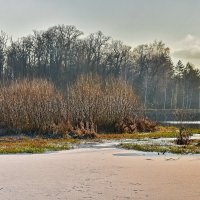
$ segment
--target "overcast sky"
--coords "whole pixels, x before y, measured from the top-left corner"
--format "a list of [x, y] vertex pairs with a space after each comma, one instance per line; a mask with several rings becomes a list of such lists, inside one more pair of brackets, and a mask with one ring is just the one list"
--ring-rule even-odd
[[16, 38], [30, 34], [34, 29], [39, 30], [44, 30], [51, 26], [59, 24], [74, 25], [86, 34], [100, 30], [105, 34], [111, 36], [115, 39], [119, 39], [132, 46], [135, 46], [142, 43], [151, 42], [155, 40], [162, 40], [170, 47], [174, 61], [175, 61], [179, 58], [185, 62], [187, 60], [195, 64], [200, 67], [200, 0], [0, 0], [0, 30], [2, 30]]

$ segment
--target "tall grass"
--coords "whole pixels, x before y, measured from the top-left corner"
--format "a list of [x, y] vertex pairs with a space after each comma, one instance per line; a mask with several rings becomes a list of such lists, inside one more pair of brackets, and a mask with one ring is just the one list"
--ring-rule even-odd
[[100, 125], [106, 125], [111, 124], [126, 117], [133, 116], [137, 111], [140, 106], [139, 99], [135, 94], [132, 87], [129, 86], [126, 82], [118, 80], [112, 78], [109, 80], [104, 81], [98, 77], [86, 76], [81, 76], [79, 80], [73, 85], [69, 88], [68, 95], [69, 96], [68, 101], [68, 107], [73, 121], [81, 120], [84, 121], [90, 121], [92, 120], [95, 124]]
[[122, 119], [125, 117], [134, 115], [139, 106], [139, 101], [132, 88], [124, 82], [118, 80], [112, 79], [105, 81], [98, 77], [86, 76], [81, 76], [73, 85], [66, 87], [67, 95], [56, 89], [52, 83], [45, 80], [27, 80], [29, 79], [14, 81], [9, 84], [0, 87], [0, 115], [1, 127], [8, 129], [12, 129], [21, 132], [52, 133], [66, 133], [70, 130], [75, 129], [79, 122], [91, 122], [98, 126], [106, 126], [111, 125], [118, 120]]
[[62, 96], [54, 87], [51, 83], [45, 80], [19, 80], [21, 81], [16, 81], [7, 86], [0, 87], [0, 120], [4, 127], [21, 131], [39, 132], [43, 132], [51, 130], [53, 125], [60, 123], [65, 115], [65, 104]]

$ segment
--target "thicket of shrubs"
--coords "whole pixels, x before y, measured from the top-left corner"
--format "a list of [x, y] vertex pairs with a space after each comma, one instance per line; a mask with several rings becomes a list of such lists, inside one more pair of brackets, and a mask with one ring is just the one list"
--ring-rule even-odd
[[8, 129], [15, 129], [21, 132], [25, 131], [28, 132], [44, 132], [48, 131], [54, 127], [52, 127], [54, 123], [58, 124], [63, 121], [62, 116], [65, 116], [65, 106], [64, 99], [60, 92], [57, 91], [52, 84], [44, 80], [19, 80], [8, 85], [0, 87], [0, 116], [1, 126]]
[[[142, 109], [138, 98], [131, 87], [124, 82], [116, 79], [102, 80], [97, 76], [93, 77], [88, 75], [89, 76], [81, 76], [73, 85], [66, 87], [66, 91], [60, 91], [54, 87], [52, 83], [45, 80], [40, 80], [36, 79], [32, 80], [19, 80], [0, 87], [0, 122], [1, 128], [23, 132], [30, 132], [40, 134], [53, 134], [70, 135], [73, 137], [95, 137], [95, 133], [100, 129], [105, 131], [110, 128], [114, 131], [116, 126], [115, 124], [127, 118], [138, 115], [138, 111]], [[137, 129], [127, 132], [142, 131], [147, 131], [142, 129]], [[121, 131], [121, 132], [126, 131], [126, 129]]]
[[106, 81], [102, 81], [99, 77], [85, 76], [81, 76], [79, 80], [73, 85], [69, 89], [68, 93], [68, 97], [69, 97], [67, 101], [68, 105], [69, 113], [73, 122], [77, 122], [77, 120], [81, 120], [86, 121], [92, 120], [96, 124], [99, 126], [108, 125], [113, 123], [125, 117], [134, 115], [141, 108], [140, 103], [138, 98], [135, 94], [133, 90], [129, 85], [122, 81], [114, 79], [111, 79]]

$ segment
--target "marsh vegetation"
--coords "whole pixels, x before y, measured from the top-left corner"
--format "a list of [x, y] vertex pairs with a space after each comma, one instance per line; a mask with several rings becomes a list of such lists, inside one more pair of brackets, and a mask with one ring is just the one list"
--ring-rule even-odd
[[[133, 48], [104, 34], [100, 31], [84, 37], [82, 32], [73, 26], [57, 25], [45, 31], [36, 31], [31, 35], [14, 41], [2, 31], [0, 35], [0, 136], [16, 136], [21, 135], [30, 136], [30, 140], [36, 137], [56, 139], [87, 139], [138, 138], [177, 137], [177, 143], [184, 145], [189, 144], [189, 135], [180, 130], [178, 136], [176, 131], [169, 131], [170, 127], [164, 130], [148, 117], [147, 110], [166, 110], [175, 109], [174, 117], [178, 116], [187, 120], [191, 113], [186, 111], [199, 108], [199, 96], [200, 71], [188, 62], [185, 66], [180, 60], [176, 65], [171, 61], [170, 50], [161, 40], [148, 44], [143, 44]], [[196, 113], [191, 119], [196, 119], [200, 116]]]
[[173, 145], [167, 144], [169, 145], [164, 145], [146, 144], [136, 144], [130, 143], [120, 144], [119, 147], [124, 148], [130, 150], [134, 150], [146, 152], [155, 152], [163, 154], [167, 153], [180, 154], [200, 154], [200, 141], [198, 140], [194, 140], [196, 141], [190, 141], [190, 144], [186, 145]]

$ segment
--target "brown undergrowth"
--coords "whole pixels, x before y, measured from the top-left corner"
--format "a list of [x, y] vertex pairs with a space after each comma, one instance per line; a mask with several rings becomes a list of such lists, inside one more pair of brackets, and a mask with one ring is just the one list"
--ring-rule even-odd
[[143, 132], [154, 131], [156, 124], [142, 117], [130, 117], [133, 116], [139, 116], [138, 110], [141, 106], [139, 100], [132, 87], [125, 82], [112, 78], [106, 82], [102, 80], [97, 76], [93, 77], [88, 75], [89, 76], [81, 76], [74, 84], [67, 87], [65, 92], [57, 90], [51, 82], [46, 80], [36, 79], [30, 80], [26, 79], [14, 81], [0, 87], [0, 135], [2, 130], [7, 130], [17, 134], [18, 133], [41, 135], [47, 135], [50, 137], [65, 137], [69, 136], [75, 138], [87, 139], [96, 137], [97, 131], [107, 132], [111, 126], [112, 132], [123, 133]]

